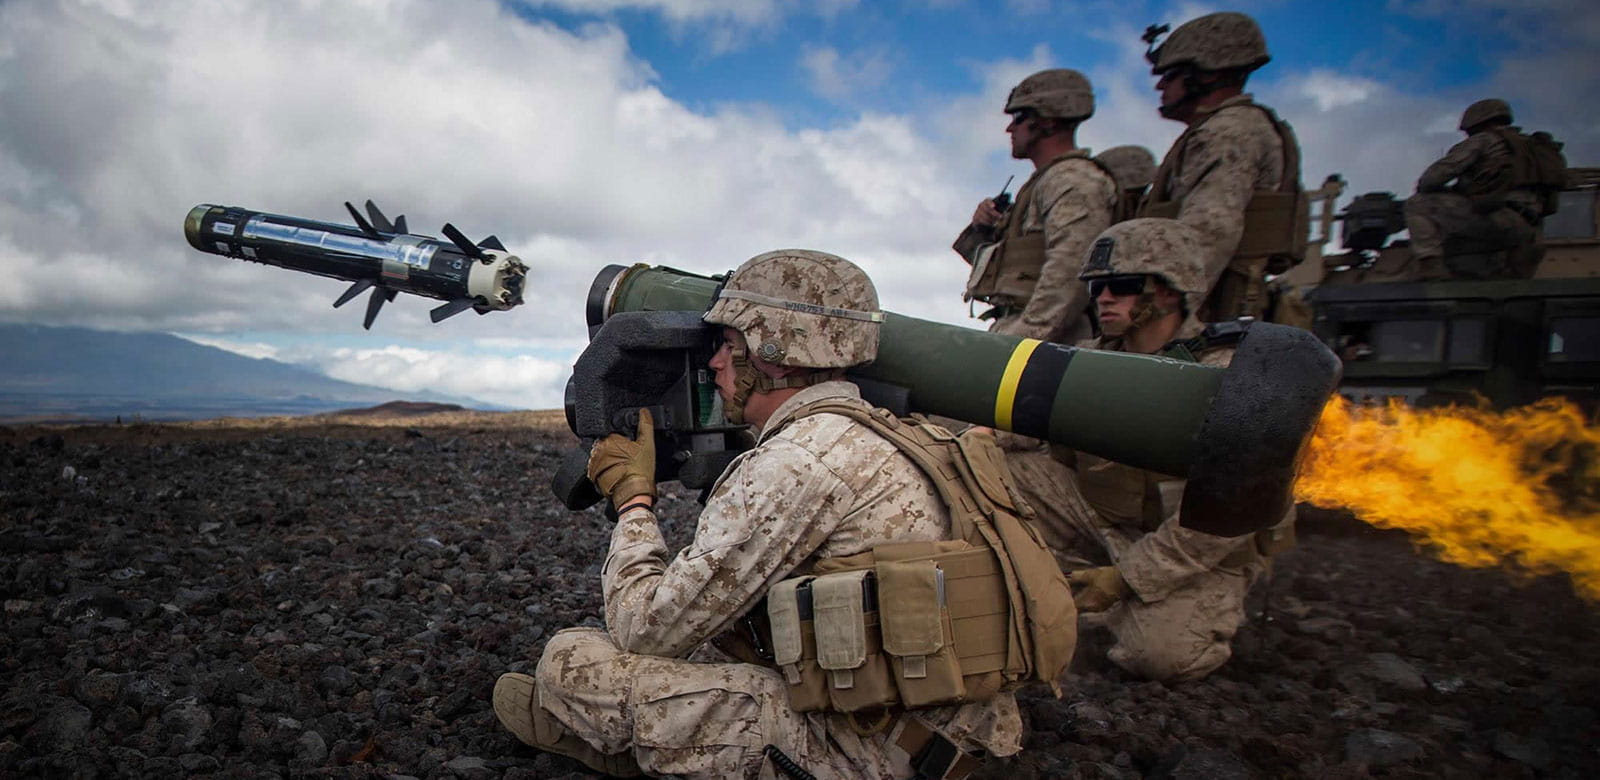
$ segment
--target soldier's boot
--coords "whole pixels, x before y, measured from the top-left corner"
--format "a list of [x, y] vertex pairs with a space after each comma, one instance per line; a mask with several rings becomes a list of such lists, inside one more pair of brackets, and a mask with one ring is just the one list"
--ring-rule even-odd
[[537, 683], [533, 677], [524, 674], [506, 673], [498, 679], [493, 692], [493, 707], [500, 722], [522, 742], [538, 749], [572, 758], [601, 773], [616, 777], [641, 777], [644, 773], [629, 753], [606, 754], [599, 751], [569, 731], [553, 716], [539, 705]]

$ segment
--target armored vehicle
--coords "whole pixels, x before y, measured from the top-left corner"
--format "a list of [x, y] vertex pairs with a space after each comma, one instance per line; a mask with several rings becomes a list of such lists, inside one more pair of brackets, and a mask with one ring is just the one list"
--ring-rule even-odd
[[[1390, 240], [1405, 227], [1402, 201], [1387, 192], [1356, 196], [1342, 212], [1333, 215], [1332, 201], [1343, 184], [1334, 177], [1313, 197], [1322, 196], [1321, 238], [1312, 238], [1314, 248], [1326, 242], [1334, 221], [1340, 222], [1343, 251], [1334, 255], [1315, 251], [1307, 261], [1274, 282], [1285, 289], [1298, 291], [1311, 306], [1311, 328], [1345, 362], [1341, 393], [1355, 401], [1398, 397], [1416, 406], [1481, 402], [1505, 409], [1556, 394], [1573, 399], [1592, 417], [1600, 412], [1600, 182], [1600, 168], [1569, 168], [1567, 185], [1559, 194], [1559, 209], [1544, 220], [1537, 250], [1543, 250], [1530, 278], [1420, 280], [1406, 240]], [[1482, 247], [1446, 243], [1456, 267], [1470, 267]]]

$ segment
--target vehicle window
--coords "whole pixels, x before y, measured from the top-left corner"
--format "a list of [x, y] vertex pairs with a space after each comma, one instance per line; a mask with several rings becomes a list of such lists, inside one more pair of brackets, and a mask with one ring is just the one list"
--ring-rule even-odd
[[1487, 336], [1488, 322], [1486, 318], [1470, 317], [1453, 319], [1450, 325], [1448, 359], [1452, 364], [1479, 364], [1487, 362]]
[[1600, 317], [1562, 317], [1550, 319], [1550, 335], [1547, 358], [1551, 362], [1585, 362], [1600, 361]]
[[1393, 320], [1373, 323], [1370, 333], [1374, 359], [1384, 362], [1436, 362], [1444, 359], [1444, 346], [1445, 324], [1444, 320]]

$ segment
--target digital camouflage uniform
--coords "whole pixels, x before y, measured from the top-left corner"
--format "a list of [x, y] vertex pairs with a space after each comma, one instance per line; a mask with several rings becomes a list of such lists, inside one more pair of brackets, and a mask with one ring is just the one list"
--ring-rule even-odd
[[[1255, 535], [1229, 538], [1189, 530], [1178, 522], [1185, 480], [1108, 461], [1080, 451], [1075, 454], [1075, 480], [1068, 485], [1077, 494], [1069, 505], [1077, 510], [1073, 523], [1080, 538], [1099, 548], [1090, 554], [1116, 565], [1135, 597], [1124, 599], [1101, 616], [1084, 618], [1088, 623], [1103, 622], [1115, 639], [1106, 656], [1117, 665], [1144, 678], [1169, 681], [1198, 680], [1223, 664], [1231, 655], [1230, 641], [1245, 619], [1245, 598], [1250, 588], [1267, 569], [1269, 558], [1254, 553]], [[1196, 356], [1200, 363], [1224, 368], [1234, 355], [1232, 347], [1207, 350]], [[1192, 317], [1177, 331], [1178, 340], [1199, 336], [1204, 326]], [[1079, 345], [1095, 349], [1119, 349], [1121, 340], [1094, 339]], [[1278, 527], [1284, 533], [1292, 524], [1292, 511]]]
[[[1077, 569], [1114, 564], [1132, 593], [1104, 612], [1079, 614], [1084, 626], [1105, 625], [1115, 639], [1106, 657], [1131, 673], [1155, 680], [1182, 681], [1206, 676], [1229, 658], [1231, 639], [1245, 618], [1245, 594], [1266, 568], [1269, 559], [1257, 553], [1257, 536], [1221, 537], [1188, 529], [1179, 524], [1184, 479], [1116, 463], [1084, 452], [1063, 452], [1070, 477], [1061, 483], [1065, 521], [1047, 518], [1042, 529], [1064, 566]], [[1084, 279], [1131, 274], [1157, 275], [1183, 296], [1184, 306], [1192, 310], [1204, 296], [1203, 241], [1196, 230], [1174, 220], [1141, 218], [1115, 225], [1100, 236], [1085, 263]], [[1149, 284], [1132, 313], [1129, 334], [1166, 316], [1169, 310], [1158, 309]], [[1232, 345], [1210, 345], [1189, 356], [1208, 366], [1226, 367], [1234, 354]], [[1194, 339], [1206, 329], [1194, 315], [1186, 313], [1171, 343]], [[1123, 351], [1126, 335], [1081, 341], [1081, 348]], [[1290, 533], [1292, 513], [1269, 536]]]
[[[1512, 189], [1491, 203], [1479, 204], [1471, 196], [1475, 191], [1491, 189], [1510, 174], [1512, 152], [1506, 141], [1492, 131], [1476, 132], [1452, 147], [1445, 156], [1429, 166], [1417, 181], [1417, 193], [1405, 202], [1406, 224], [1410, 234], [1411, 251], [1422, 271], [1437, 276], [1446, 275], [1440, 260], [1446, 256], [1446, 239], [1463, 240], [1478, 244], [1484, 252], [1532, 246], [1538, 239], [1537, 225], [1542, 216], [1540, 196], [1528, 189]], [[1450, 269], [1465, 276], [1528, 275], [1515, 269], [1469, 268], [1457, 262]]]
[[[1004, 235], [1011, 219], [1021, 219], [1020, 230], [1023, 234], [1045, 234], [1044, 259], [1031, 297], [1023, 301], [996, 297], [990, 302], [1006, 311], [991, 322], [989, 331], [1059, 343], [1070, 343], [1093, 334], [1086, 314], [1089, 300], [1077, 277], [1090, 241], [1110, 224], [1120, 191], [1106, 171], [1089, 159], [1087, 150], [1078, 149], [1061, 156], [1034, 173], [1019, 191], [1017, 203], [1007, 212], [996, 233]], [[958, 238], [953, 247], [970, 263], [975, 262], [980, 246], [995, 240], [992, 234], [969, 226]]]
[[1225, 272], [1242, 276], [1240, 281], [1256, 290], [1259, 300], [1246, 315], [1259, 316], [1266, 306], [1264, 280], [1267, 258], [1262, 257], [1247, 263], [1233, 261], [1245, 231], [1245, 208], [1257, 191], [1277, 190], [1284, 184], [1285, 168], [1284, 141], [1270, 117], [1246, 94], [1226, 99], [1197, 118], [1168, 151], [1152, 189], [1152, 196], [1178, 203], [1175, 218], [1197, 230], [1204, 240], [1203, 260], [1208, 290], [1217, 287]]
[[[767, 422], [756, 448], [738, 457], [712, 490], [691, 544], [670, 559], [651, 511], [635, 508], [619, 518], [601, 576], [608, 630], [570, 629], [550, 640], [536, 670], [542, 705], [574, 733], [604, 753], [629, 751], [647, 773], [705, 777], [774, 777], [761, 748], [772, 743], [817, 777], [909, 778], [907, 758], [886, 747], [889, 733], [861, 737], [842, 714], [792, 712], [782, 676], [772, 668], [728, 661], [706, 644], [756, 605], [770, 586], [813, 560], [862, 552], [882, 543], [947, 539], [948, 514], [927, 477], [889, 442], [844, 416], [820, 413], [789, 422], [803, 406], [826, 398], [860, 399], [855, 385], [837, 380], [808, 387], [784, 403]], [[1014, 697], [1005, 692], [984, 703], [916, 711], [964, 749], [1006, 756], [1019, 751], [1022, 727]]]

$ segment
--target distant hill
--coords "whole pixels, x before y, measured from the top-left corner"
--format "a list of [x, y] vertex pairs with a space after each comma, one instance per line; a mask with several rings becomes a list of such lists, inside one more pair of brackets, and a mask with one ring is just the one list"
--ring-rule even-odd
[[251, 358], [161, 333], [123, 333], [79, 328], [0, 324], [0, 421], [55, 422], [129, 420], [182, 420], [218, 417], [316, 414], [401, 400], [485, 408], [490, 406], [470, 399], [434, 393], [406, 393], [333, 379], [308, 369], [273, 360]]

